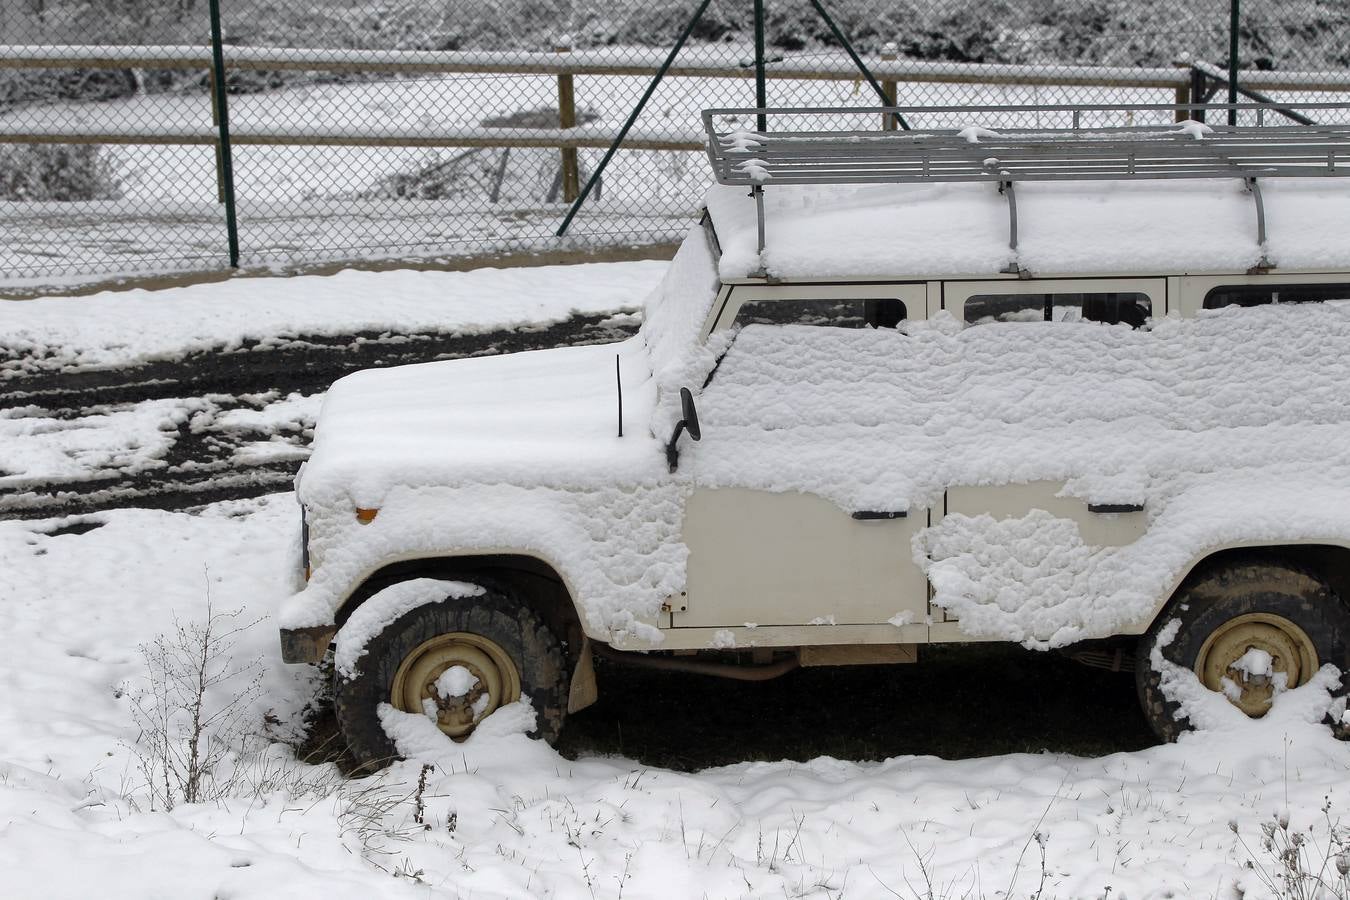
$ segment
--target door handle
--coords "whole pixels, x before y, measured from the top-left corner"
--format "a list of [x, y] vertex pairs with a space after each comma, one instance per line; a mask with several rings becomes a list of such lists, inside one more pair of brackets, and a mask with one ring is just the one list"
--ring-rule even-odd
[[866, 521], [873, 520], [887, 520], [907, 517], [907, 510], [892, 511], [888, 510], [859, 510], [851, 512], [851, 517], [856, 520]]
[[1105, 514], [1115, 514], [1137, 512], [1144, 510], [1144, 503], [1106, 503], [1098, 504], [1088, 503], [1088, 511], [1092, 513]]

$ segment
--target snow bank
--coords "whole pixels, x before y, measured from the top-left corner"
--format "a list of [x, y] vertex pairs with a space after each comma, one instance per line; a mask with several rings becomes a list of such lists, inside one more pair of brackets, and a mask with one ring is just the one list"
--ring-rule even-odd
[[[705, 199], [724, 251], [719, 270], [726, 279], [749, 277], [761, 267], [778, 278], [889, 276], [911, 277], [938, 274], [995, 275], [1014, 263], [1039, 275], [1113, 272], [1244, 271], [1260, 262], [1255, 201], [1239, 181], [1017, 183], [1019, 245], [1010, 250], [1008, 202], [992, 184], [821, 186], [776, 186], [765, 190], [766, 244], [762, 262], [758, 254], [754, 204], [743, 187], [713, 185]], [[1344, 268], [1350, 266], [1350, 251], [1342, 237], [1350, 226], [1350, 187], [1335, 179], [1266, 179], [1262, 184], [1268, 219], [1267, 261], [1284, 268]]]
[[466, 272], [345, 270], [329, 276], [239, 277], [219, 282], [153, 290], [108, 291], [88, 296], [47, 298], [0, 304], [0, 376], [42, 371], [116, 367], [178, 357], [193, 351], [235, 350], [249, 342], [282, 343], [306, 336], [345, 336], [363, 332], [420, 333], [473, 333], [562, 321], [575, 314], [596, 314], [637, 309], [668, 266], [662, 260], [530, 268], [480, 269]]
[[[190, 477], [217, 463], [182, 458], [183, 453], [173, 454], [185, 432], [216, 435], [212, 450], [220, 455], [229, 450], [228, 463], [247, 466], [306, 458], [309, 452], [307, 444], [323, 395], [279, 395], [279, 391], [238, 396], [213, 394], [200, 397], [163, 399], [89, 407], [82, 416], [72, 417], [34, 406], [0, 409], [0, 489], [13, 491], [21, 504], [25, 489], [51, 489], [53, 485], [125, 478], [150, 472]], [[103, 489], [115, 492], [125, 489], [125, 485]]]
[[207, 399], [187, 398], [155, 400], [90, 409], [80, 418], [56, 417], [37, 407], [14, 407], [0, 411], [0, 488], [18, 488], [55, 481], [70, 482], [91, 480], [114, 474], [136, 474], [165, 467], [164, 455], [175, 445], [179, 428], [192, 417], [216, 408]]

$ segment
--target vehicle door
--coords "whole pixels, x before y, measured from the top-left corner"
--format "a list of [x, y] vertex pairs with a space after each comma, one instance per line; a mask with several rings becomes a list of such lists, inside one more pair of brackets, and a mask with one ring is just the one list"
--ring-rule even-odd
[[[784, 462], [770, 419], [795, 413], [783, 406], [794, 402], [787, 382], [810, 382], [814, 366], [822, 376], [842, 361], [828, 356], [838, 351], [840, 334], [861, 335], [864, 328], [893, 328], [902, 318], [926, 318], [927, 285], [916, 284], [738, 287], [716, 315], [713, 329], [759, 329], [740, 331], [699, 396], [701, 414], [714, 419], [733, 395], [752, 419], [764, 413], [762, 428], [751, 423], [741, 429], [730, 477], [725, 458], [716, 477], [702, 477], [698, 457], [719, 441], [718, 427], [709, 422], [691, 468], [696, 486], [688, 503], [682, 538], [689, 549], [687, 591], [672, 615], [673, 627], [709, 627], [891, 624], [895, 641], [918, 641], [926, 637], [927, 582], [912, 558], [910, 538], [929, 523], [927, 509], [853, 509], [815, 493], [774, 489]], [[751, 351], [781, 337], [779, 344], [784, 382], [735, 383], [721, 373], [754, 370], [737, 356]], [[847, 426], [834, 433], [824, 428], [812, 438], [818, 448], [848, 434]], [[851, 410], [848, 384], [836, 383], [838, 410]], [[860, 425], [849, 412], [841, 425]], [[879, 411], [866, 409], [859, 414], [869, 418]]]
[[[946, 282], [943, 286], [943, 304], [950, 313], [968, 327], [1018, 327], [1018, 322], [1039, 321], [1061, 322], [1084, 320], [1141, 327], [1149, 316], [1163, 316], [1166, 311], [1166, 284], [1164, 279], [1057, 279], [1020, 281]], [[1144, 533], [1146, 522], [1142, 498], [1136, 503], [1090, 504], [1076, 497], [1060, 496], [1065, 484], [1056, 480], [998, 485], [952, 485], [946, 490], [941, 514], [990, 515], [997, 519], [1021, 517], [1036, 508], [1075, 522], [1085, 543], [1096, 546], [1119, 546], [1133, 542]], [[965, 639], [955, 626], [956, 619], [945, 610], [936, 607], [929, 611], [933, 624], [932, 641]]]

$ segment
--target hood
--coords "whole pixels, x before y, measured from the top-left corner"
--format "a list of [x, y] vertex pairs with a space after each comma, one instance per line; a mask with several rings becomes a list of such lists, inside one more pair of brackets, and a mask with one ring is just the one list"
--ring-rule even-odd
[[[362, 371], [337, 381], [326, 395], [316, 429], [312, 454], [297, 483], [302, 502], [330, 503], [343, 494], [358, 507], [378, 507], [391, 487], [500, 482], [523, 486], [575, 487], [649, 477], [664, 470], [662, 449], [648, 428], [657, 393], [644, 340], [639, 336], [617, 344], [552, 349]], [[623, 437], [619, 437], [619, 380], [616, 376], [616, 358], [622, 383]]]

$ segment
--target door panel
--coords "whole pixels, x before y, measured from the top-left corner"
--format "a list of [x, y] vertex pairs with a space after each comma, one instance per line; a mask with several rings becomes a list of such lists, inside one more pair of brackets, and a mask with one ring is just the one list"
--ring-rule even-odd
[[1144, 534], [1146, 527], [1145, 511], [1099, 513], [1090, 511], [1088, 503], [1080, 498], [1055, 496], [1064, 487], [1062, 482], [1041, 481], [1028, 483], [993, 486], [954, 486], [947, 491], [946, 512], [969, 515], [988, 514], [997, 519], [1023, 517], [1032, 509], [1041, 509], [1056, 517], [1071, 519], [1077, 523], [1084, 543], [1094, 546], [1120, 546], [1132, 543]]
[[683, 539], [689, 549], [686, 611], [673, 614], [673, 626], [739, 626], [748, 622], [760, 625], [843, 624], [883, 624], [899, 615], [909, 622], [922, 622], [927, 608], [927, 581], [912, 559], [910, 538], [927, 523], [926, 511], [905, 518], [859, 520], [832, 503], [814, 495], [731, 488], [696, 490], [688, 502]]
[[[1061, 482], [1040, 481], [1028, 483], [988, 486], [955, 486], [947, 489], [945, 509], [948, 514], [957, 513], [969, 516], [987, 514], [996, 519], [1019, 518], [1034, 509], [1044, 510], [1055, 517], [1069, 519], [1077, 523], [1083, 543], [1093, 546], [1120, 546], [1132, 543], [1143, 535], [1147, 526], [1146, 511], [1114, 512], [1093, 512], [1086, 501], [1079, 498], [1056, 496], [1064, 486]], [[951, 622], [956, 618], [939, 607], [931, 610], [934, 623]]]

